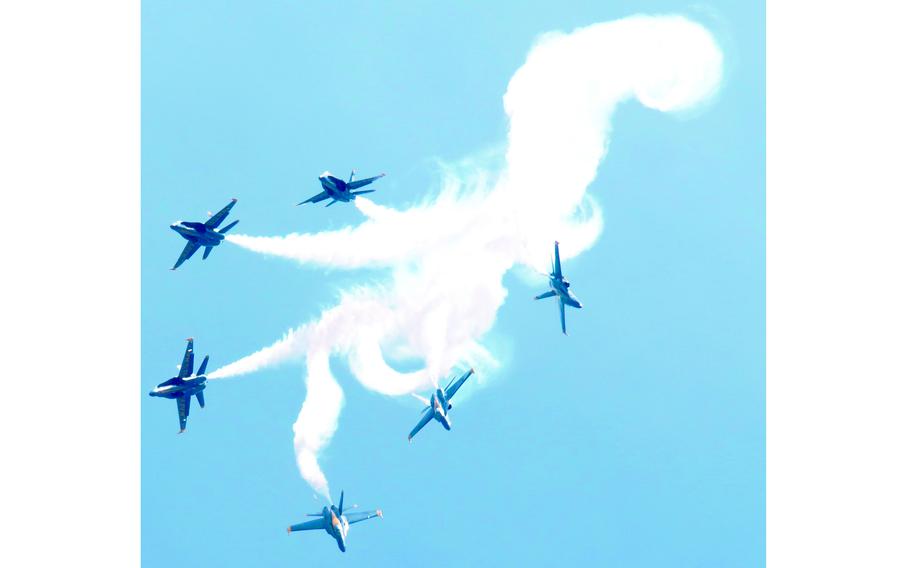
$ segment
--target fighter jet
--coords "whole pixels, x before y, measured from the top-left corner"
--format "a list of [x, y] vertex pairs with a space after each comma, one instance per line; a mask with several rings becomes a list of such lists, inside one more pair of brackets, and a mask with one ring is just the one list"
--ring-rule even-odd
[[316, 203], [328, 199], [333, 200], [325, 206], [327, 207], [338, 201], [347, 202], [353, 201], [357, 196], [376, 191], [372, 190], [353, 191], [370, 184], [385, 176], [385, 173], [370, 178], [354, 181], [355, 170], [352, 171], [348, 182], [333, 176], [330, 172], [326, 171], [319, 178], [324, 191], [308, 199], [297, 204], [298, 206], [307, 203]]
[[200, 246], [205, 247], [203, 259], [208, 257], [213, 247], [218, 246], [223, 240], [226, 233], [240, 221], [236, 220], [219, 230], [215, 230], [225, 219], [238, 199], [234, 198], [230, 203], [203, 223], [199, 222], [183, 221], [172, 224], [170, 227], [188, 241], [172, 270], [176, 270], [180, 265], [193, 256]]
[[207, 378], [205, 374], [209, 356], [205, 356], [195, 375], [193, 375], [194, 356], [193, 349], [193, 338], [188, 338], [185, 354], [177, 376], [170, 379], [160, 384], [148, 394], [151, 396], [172, 399], [176, 399], [181, 433], [185, 431], [187, 418], [190, 412], [191, 398], [194, 393], [201, 408], [205, 406], [203, 391], [206, 387]]
[[555, 245], [554, 259], [552, 271], [549, 276], [550, 291], [534, 296], [536, 300], [557, 296], [560, 314], [562, 332], [567, 335], [565, 321], [565, 305], [581, 309], [582, 305], [569, 289], [570, 285], [565, 279], [562, 274], [559, 252], [559, 244], [556, 240]]
[[349, 510], [357, 507], [357, 504], [344, 510], [343, 505], [344, 494], [342, 490], [338, 506], [332, 505], [328, 507], [323, 507], [322, 513], [307, 514], [307, 516], [320, 518], [289, 526], [287, 530], [288, 534], [295, 531], [316, 530], [323, 529], [336, 540], [338, 547], [344, 553], [346, 549], [346, 540], [350, 525], [376, 517], [382, 517], [382, 511], [378, 509], [374, 511], [345, 514]]
[[413, 396], [425, 404], [424, 413], [417, 425], [411, 431], [408, 436], [408, 442], [432, 419], [439, 421], [446, 430], [451, 430], [451, 422], [448, 416], [448, 412], [452, 409], [452, 404], [449, 402], [454, 395], [462, 385], [474, 371], [473, 368], [461, 376], [457, 381], [453, 378], [445, 389], [437, 388], [429, 400], [413, 393]]

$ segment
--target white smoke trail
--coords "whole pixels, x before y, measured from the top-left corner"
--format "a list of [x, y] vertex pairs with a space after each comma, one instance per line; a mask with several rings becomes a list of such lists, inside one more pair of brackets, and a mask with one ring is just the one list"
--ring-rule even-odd
[[[403, 211], [381, 206], [361, 197], [354, 202], [367, 219], [358, 226], [314, 234], [293, 234], [281, 237], [227, 236], [228, 240], [247, 249], [309, 263], [342, 268], [383, 267], [392, 270], [388, 283], [349, 291], [317, 320], [291, 331], [278, 342], [211, 373], [210, 378], [233, 377], [296, 358], [307, 359], [307, 396], [294, 429], [300, 474], [318, 491], [328, 497], [328, 485], [315, 457], [335, 431], [343, 397], [328, 368], [330, 354], [344, 355], [354, 376], [366, 388], [389, 395], [401, 395], [430, 386], [457, 364], [473, 365], [480, 370], [495, 365], [495, 360], [478, 341], [492, 326], [507, 293], [502, 284], [505, 273], [516, 264], [548, 271], [553, 240], [560, 240], [562, 257], [567, 260], [592, 246], [603, 228], [599, 206], [585, 194], [607, 149], [611, 117], [618, 103], [634, 98], [647, 107], [662, 111], [684, 110], [711, 97], [720, 83], [723, 56], [708, 30], [679, 16], [638, 16], [541, 37], [511, 80], [503, 101], [510, 125], [504, 168], [499, 172], [449, 172], [436, 199]], [[400, 373], [387, 364], [384, 354], [422, 358], [422, 370]], [[583, 205], [588, 205], [588, 215], [578, 215]]]
[[328, 483], [317, 462], [317, 453], [332, 437], [337, 427], [337, 422], [343, 402], [343, 392], [331, 374], [329, 366], [329, 354], [324, 351], [311, 351], [307, 360], [306, 397], [297, 420], [293, 426], [294, 434], [294, 445], [299, 469], [308, 483], [331, 503], [331, 498]]

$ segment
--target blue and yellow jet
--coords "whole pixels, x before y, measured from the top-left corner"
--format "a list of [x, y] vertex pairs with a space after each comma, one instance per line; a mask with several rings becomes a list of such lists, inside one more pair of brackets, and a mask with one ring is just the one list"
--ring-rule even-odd
[[382, 511], [378, 509], [374, 511], [345, 514], [348, 510], [358, 507], [355, 505], [344, 510], [343, 505], [344, 491], [342, 491], [338, 506], [323, 507], [322, 513], [307, 514], [307, 516], [320, 518], [292, 525], [287, 528], [288, 535], [292, 532], [323, 529], [336, 540], [337, 545], [343, 553], [346, 549], [346, 541], [350, 525], [376, 517], [382, 517]]
[[550, 291], [538, 295], [533, 299], [537, 300], [557, 296], [561, 323], [562, 332], [567, 335], [565, 320], [565, 305], [580, 309], [582, 305], [578, 299], [573, 295], [569, 289], [570, 285], [562, 275], [558, 241], [556, 241], [554, 246], [555, 250], [552, 270], [549, 276]]
[[355, 191], [387, 175], [384, 173], [374, 177], [354, 181], [355, 170], [352, 170], [349, 180], [347, 182], [334, 176], [328, 171], [324, 172], [319, 178], [323, 191], [316, 195], [308, 199], [297, 204], [298, 206], [307, 203], [316, 203], [328, 199], [333, 200], [325, 206], [327, 207], [339, 201], [344, 202], [351, 202], [359, 195], [376, 191], [374, 190], [367, 190]]
[[188, 241], [172, 270], [176, 270], [180, 265], [193, 256], [200, 246], [205, 247], [203, 259], [208, 257], [213, 247], [218, 246], [225, 239], [224, 235], [240, 221], [234, 221], [220, 230], [215, 230], [225, 219], [237, 201], [235, 197], [230, 203], [203, 223], [201, 222], [183, 221], [172, 224], [170, 227]]
[[413, 396], [425, 404], [424, 413], [417, 425], [411, 431], [408, 436], [408, 442], [431, 420], [434, 419], [440, 422], [446, 430], [451, 430], [451, 423], [448, 413], [452, 408], [451, 399], [462, 385], [474, 372], [473, 368], [461, 376], [457, 381], [453, 378], [444, 390], [438, 387], [429, 400], [413, 393]]
[[193, 338], [188, 338], [183, 361], [176, 376], [160, 384], [148, 394], [151, 396], [172, 399], [176, 399], [181, 433], [185, 431], [187, 418], [190, 412], [191, 398], [194, 394], [201, 408], [205, 406], [203, 391], [206, 387], [207, 378], [205, 374], [209, 356], [205, 356], [195, 375], [193, 375], [194, 358], [193, 347]]

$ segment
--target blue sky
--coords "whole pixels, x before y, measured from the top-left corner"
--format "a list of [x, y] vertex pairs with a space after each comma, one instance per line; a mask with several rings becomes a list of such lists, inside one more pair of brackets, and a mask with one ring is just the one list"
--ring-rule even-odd
[[760, 566], [764, 556], [764, 7], [718, 2], [697, 9], [682, 3], [497, 3], [496, 7], [399, 3], [392, 7], [274, 2], [238, 5], [149, 1], [143, 3], [142, 170], [142, 560], [149, 566], [325, 564], [341, 555], [325, 533], [284, 534], [284, 527], [321, 507], [295, 466], [291, 428], [304, 396], [301, 365], [292, 364], [210, 384], [205, 411], [193, 408], [187, 433], [178, 438], [175, 404], [147, 397], [147, 390], [173, 374], [187, 336], [195, 336], [198, 354], [212, 354], [211, 369], [256, 350], [333, 304], [339, 290], [378, 274], [309, 268], [228, 245], [169, 272], [184, 243], [166, 225], [178, 219], [201, 219], [237, 196], [238, 231], [259, 236], [340, 228], [362, 219], [355, 207], [337, 205], [327, 210], [292, 207], [318, 190], [316, 176], [324, 170], [390, 173], [377, 187], [376, 202], [401, 207], [420, 200], [437, 179], [436, 159], [453, 161], [504, 142], [507, 125], [500, 97], [537, 35], [637, 13], [682, 13], [708, 26], [726, 55], [724, 86], [712, 106], [690, 116], [668, 116], [629, 102], [615, 114], [610, 152], [589, 191], [604, 208], [605, 230], [593, 249], [566, 263], [565, 271], [586, 308], [568, 314], [571, 337], [559, 334], [556, 309], [529, 301], [546, 283], [530, 286], [513, 274], [505, 279], [509, 294], [488, 340], [510, 355], [501, 375], [453, 411], [454, 431], [430, 427], [410, 446], [404, 438], [418, 417], [417, 401], [390, 399], [360, 388], [341, 363], [332, 366], [346, 394], [341, 425], [320, 461], [334, 488], [364, 507], [382, 507], [387, 518], [354, 526], [346, 556], [373, 565], [412, 565], [436, 559], [445, 566], [603, 561], [616, 566]]

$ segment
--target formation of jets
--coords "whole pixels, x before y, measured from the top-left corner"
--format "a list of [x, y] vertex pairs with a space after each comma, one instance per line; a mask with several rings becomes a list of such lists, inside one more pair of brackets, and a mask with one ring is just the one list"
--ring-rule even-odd
[[[193, 374], [194, 361], [193, 338], [188, 338], [183, 360], [177, 375], [159, 384], [150, 392], [150, 396], [176, 400], [180, 427], [179, 433], [185, 432], [193, 395], [197, 400], [201, 409], [205, 404], [203, 393], [207, 383], [206, 370], [209, 359], [207, 354], [198, 368]], [[226, 233], [240, 221], [236, 220], [218, 230], [236, 203], [236, 198], [204, 222], [183, 221], [172, 224], [171, 228], [188, 241], [171, 271], [176, 269], [195, 254], [200, 247], [204, 247], [203, 259], [207, 259], [212, 249], [224, 241]], [[338, 505], [324, 506], [321, 512], [306, 515], [317, 518], [289, 526], [287, 530], [289, 534], [296, 531], [323, 530], [333, 538], [342, 552], [346, 550], [347, 537], [350, 525], [369, 519], [382, 516], [382, 511], [350, 512], [357, 505], [344, 509], [344, 492], [342, 491]], [[449, 414], [453, 407], [451, 401], [455, 394], [474, 372], [473, 367], [457, 378], [453, 377], [445, 388], [436, 388], [428, 398], [413, 394], [424, 406], [420, 420], [408, 435], [408, 442], [432, 420], [439, 422], [446, 431], [451, 430], [452, 424]], [[359, 196], [376, 190], [360, 190], [386, 174], [355, 181], [353, 170], [347, 182], [326, 172], [318, 177], [323, 189], [320, 193], [298, 204], [315, 203], [331, 199], [326, 207], [338, 202], [351, 202]], [[559, 243], [555, 241], [552, 268], [549, 278], [550, 290], [535, 297], [537, 300], [556, 296], [559, 309], [562, 332], [566, 334], [565, 307], [582, 308], [581, 304], [569, 289], [570, 283], [563, 277], [559, 251]]]

